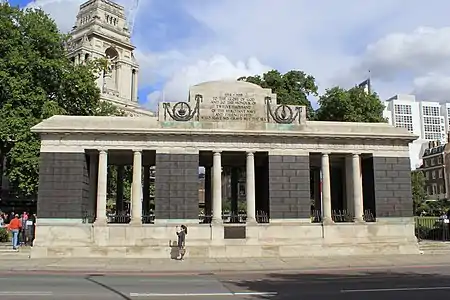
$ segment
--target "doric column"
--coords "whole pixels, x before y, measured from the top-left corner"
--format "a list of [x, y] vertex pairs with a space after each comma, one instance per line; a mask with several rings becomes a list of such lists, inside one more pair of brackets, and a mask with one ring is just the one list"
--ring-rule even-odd
[[133, 169], [132, 188], [132, 192], [131, 215], [131, 223], [138, 224], [142, 224], [142, 154], [141, 150], [133, 150]]
[[354, 209], [354, 213], [355, 221], [359, 222], [363, 222], [364, 220], [363, 216], [364, 214], [362, 190], [361, 168], [360, 163], [360, 154], [352, 154], [352, 173], [353, 189]]
[[255, 171], [254, 152], [247, 152], [246, 161], [246, 193], [247, 215], [247, 223], [252, 223], [256, 222], [256, 210], [255, 187]]
[[212, 206], [213, 211], [213, 215], [212, 222], [222, 222], [222, 175], [221, 152], [214, 152], [213, 155], [213, 208]]
[[124, 204], [123, 197], [124, 189], [123, 191], [124, 171], [124, 166], [120, 165], [118, 166], [117, 167], [117, 180], [116, 185], [117, 183], [116, 196], [116, 214], [122, 214], [124, 211]]
[[321, 161], [322, 175], [322, 209], [323, 223], [333, 223], [332, 217], [331, 200], [331, 185], [330, 168], [329, 157], [328, 153], [323, 153]]
[[95, 223], [103, 224], [107, 224], [106, 208], [107, 202], [107, 177], [108, 159], [107, 155], [108, 155], [106, 150], [100, 150], [99, 153], [98, 172], [97, 195], [97, 200], [96, 219]]
[[136, 69], [134, 73], [133, 87], [132, 87], [134, 91], [133, 96], [133, 97], [132, 101], [137, 102], [138, 102], [137, 98], [138, 94], [138, 77], [139, 71]]

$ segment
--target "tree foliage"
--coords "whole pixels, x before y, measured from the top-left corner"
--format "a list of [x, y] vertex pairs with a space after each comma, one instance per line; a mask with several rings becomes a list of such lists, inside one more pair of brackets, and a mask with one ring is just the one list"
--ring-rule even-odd
[[425, 177], [422, 171], [414, 171], [412, 172], [411, 173], [411, 182], [413, 201], [414, 211], [416, 214], [419, 213], [424, 210], [425, 201], [427, 196], [425, 188]]
[[330, 89], [327, 89], [324, 95], [321, 95], [318, 102], [320, 106], [316, 112], [316, 119], [322, 121], [360, 122], [386, 122], [386, 120], [383, 116], [384, 105], [380, 100], [376, 93], [367, 94], [362, 87], [354, 87], [348, 90], [338, 87], [334, 87]]
[[306, 106], [308, 118], [313, 119], [314, 111], [308, 98], [311, 95], [317, 96], [318, 88], [315, 82], [315, 77], [308, 75], [301, 71], [293, 70], [283, 74], [276, 70], [272, 70], [260, 76], [259, 75], [239, 78], [238, 80], [253, 83], [265, 88], [270, 88], [277, 96], [277, 100], [278, 104], [297, 105]]
[[31, 133], [30, 128], [44, 119], [56, 114], [81, 115], [100, 115], [121, 113], [108, 105], [99, 102], [100, 92], [95, 83], [97, 62], [80, 65], [73, 65], [66, 56], [65, 43], [67, 37], [59, 32], [57, 27], [53, 20], [41, 10], [24, 10], [4, 4], [0, 4], [0, 147], [1, 155], [7, 157], [7, 175], [11, 185], [20, 196], [35, 196], [37, 191], [40, 141], [36, 134]]

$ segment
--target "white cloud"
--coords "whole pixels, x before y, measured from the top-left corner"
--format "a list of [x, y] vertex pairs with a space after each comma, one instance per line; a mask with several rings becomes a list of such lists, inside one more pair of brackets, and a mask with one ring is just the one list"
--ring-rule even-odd
[[[167, 34], [178, 25], [182, 34], [172, 35], [163, 48], [154, 45], [150, 30], [140, 30], [136, 54], [141, 66], [141, 87], [163, 82], [166, 98], [185, 98], [188, 85], [203, 81], [262, 72], [262, 65], [269, 65], [282, 71], [300, 69], [315, 76], [322, 90], [334, 84], [352, 85], [364, 80], [369, 68], [372, 73], [375, 87], [383, 98], [395, 93], [415, 92], [422, 97], [445, 99], [448, 92], [446, 84], [449, 77], [450, 31], [447, 13], [450, 9], [450, 2], [442, 0], [368, 0], [364, 1], [354, 0], [341, 1], [323, 0], [314, 2], [307, 0], [248, 0], [244, 1], [226, 0], [205, 1], [201, 0], [174, 1], [169, 8], [179, 10], [184, 13], [183, 18], [167, 15], [166, 19], [159, 19], [154, 23], [149, 24], [149, 15], [166, 16], [159, 11], [166, 0], [141, 0], [142, 6], [136, 23], [165, 28], [160, 34]], [[82, 0], [36, 0], [42, 7], [54, 17], [63, 30], [71, 29], [78, 7]], [[159, 99], [158, 91], [147, 98], [152, 101]], [[251, 57], [256, 66], [236, 62], [248, 61]], [[120, 0], [122, 4], [129, 5], [131, 0]], [[186, 21], [196, 22], [196, 28]], [[205, 37], [199, 32], [207, 31]]]
[[271, 68], [262, 64], [255, 58], [250, 58], [247, 62], [237, 61], [235, 64], [222, 55], [216, 55], [207, 60], [199, 60], [196, 63], [175, 71], [171, 76], [164, 86], [164, 93], [161, 91], [156, 91], [148, 95], [147, 100], [147, 106], [154, 108], [156, 103], [162, 100], [163, 96], [166, 101], [179, 101], [187, 99], [189, 87], [202, 82], [214, 80], [229, 79], [236, 79], [242, 76], [247, 76], [257, 74], [261, 74], [271, 69]]

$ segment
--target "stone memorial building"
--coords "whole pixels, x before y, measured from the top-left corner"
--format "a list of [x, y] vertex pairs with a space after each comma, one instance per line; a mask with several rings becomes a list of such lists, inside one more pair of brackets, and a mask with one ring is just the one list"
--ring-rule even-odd
[[[169, 258], [174, 255], [175, 225], [188, 225], [187, 257], [281, 257], [395, 253], [419, 253], [414, 232], [408, 144], [417, 138], [406, 130], [385, 124], [307, 121], [305, 107], [278, 105], [276, 97], [271, 91], [250, 83], [235, 81], [204, 82], [191, 88], [186, 102], [160, 103], [157, 117], [100, 117], [52, 116], [31, 129], [42, 137], [36, 238], [31, 257], [142, 257]], [[132, 167], [131, 205], [129, 218], [121, 222], [111, 222], [106, 210], [107, 197], [108, 165]], [[237, 181], [240, 198], [246, 199], [243, 209], [232, 204], [231, 217], [224, 214], [224, 170], [232, 170], [232, 202], [236, 200]], [[199, 168], [205, 169], [204, 212], [199, 212]], [[150, 211], [148, 201], [149, 168], [154, 168], [154, 210]], [[238, 168], [240, 172], [239, 181], [235, 174]]]

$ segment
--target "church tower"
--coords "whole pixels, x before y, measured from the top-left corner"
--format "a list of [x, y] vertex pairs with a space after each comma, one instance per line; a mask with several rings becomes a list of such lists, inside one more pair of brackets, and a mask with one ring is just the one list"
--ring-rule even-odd
[[101, 92], [101, 100], [110, 102], [127, 112], [129, 116], [153, 115], [153, 113], [139, 106], [138, 101], [138, 82], [139, 66], [134, 56], [133, 52], [135, 48], [131, 43], [130, 34], [125, 14], [124, 7], [109, 0], [89, 0], [81, 5], [77, 16], [76, 23], [71, 32], [71, 38], [68, 49], [70, 59], [76, 64], [80, 64], [91, 59], [102, 58], [106, 58], [108, 62], [108, 66], [106, 70], [102, 72], [97, 80], [97, 84]]

